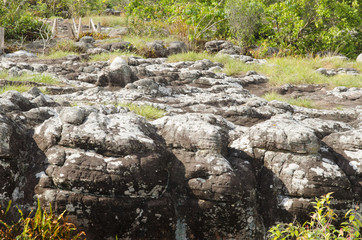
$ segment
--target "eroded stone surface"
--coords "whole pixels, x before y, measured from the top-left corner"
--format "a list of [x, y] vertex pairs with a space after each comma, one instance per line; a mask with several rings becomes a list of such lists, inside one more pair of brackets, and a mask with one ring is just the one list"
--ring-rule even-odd
[[[60, 79], [65, 86], [46, 86], [53, 96], [42, 94], [37, 87], [26, 93], [9, 92], [0, 96], [0, 187], [0, 202], [12, 200], [24, 209], [29, 209], [38, 197], [45, 207], [50, 201], [58, 213], [67, 210], [70, 218], [88, 232], [88, 239], [112, 239], [116, 234], [121, 239], [261, 239], [268, 227], [278, 221], [292, 221], [294, 215], [303, 218], [310, 212], [310, 200], [332, 191], [341, 210], [350, 208], [352, 202], [361, 200], [361, 131], [362, 109], [358, 107], [336, 110], [308, 109], [277, 101], [267, 101], [250, 93], [246, 88], [252, 85], [264, 85], [268, 78], [253, 71], [233, 78], [221, 72], [223, 65], [209, 60], [170, 63], [164, 58], [119, 57], [110, 62], [80, 62], [86, 55], [69, 57], [49, 62], [6, 59], [0, 62], [0, 68], [10, 70], [17, 74], [24, 72], [48, 72]], [[360, 89], [339, 87], [331, 91], [323, 90], [323, 86], [302, 85], [298, 86], [287, 85], [279, 89], [282, 94], [298, 94], [305, 92], [325, 91], [326, 96], [358, 105], [361, 100]], [[148, 104], [166, 110], [166, 117], [150, 122], [117, 105], [126, 102], [137, 104]], [[220, 42], [228, 55], [246, 63], [261, 63], [249, 57], [232, 53], [235, 49], [228, 43]], [[92, 47], [90, 51], [112, 51], [129, 45], [121, 43], [104, 45], [101, 50]], [[184, 51], [182, 44], [175, 43], [177, 50]], [[161, 48], [171, 51], [172, 44]]]

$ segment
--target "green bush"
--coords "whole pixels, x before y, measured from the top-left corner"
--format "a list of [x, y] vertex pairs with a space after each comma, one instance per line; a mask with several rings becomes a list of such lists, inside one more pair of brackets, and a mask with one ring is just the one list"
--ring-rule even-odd
[[227, 36], [228, 30], [224, 9], [224, 1], [208, 0], [195, 0], [191, 1], [181, 0], [162, 0], [157, 2], [150, 0], [143, 1], [139, 0], [131, 0], [126, 9], [131, 25], [137, 25], [136, 27], [141, 23], [150, 23], [154, 24], [161, 23], [161, 28], [164, 27], [174, 34], [184, 37], [187, 40], [192, 41], [204, 39], [223, 38]]
[[228, 0], [225, 5], [225, 9], [232, 34], [240, 43], [243, 47], [248, 47], [257, 41], [259, 36], [258, 36], [261, 31], [262, 26], [263, 22], [262, 22], [264, 15], [264, 5], [260, 1], [256, 0], [247, 0], [249, 1], [241, 0]]
[[28, 11], [29, 5], [26, 1], [15, 0], [8, 2], [5, 7], [3, 2], [0, 3], [0, 21], [1, 27], [5, 27], [5, 39], [23, 40], [34, 40], [41, 37], [41, 31], [50, 31], [43, 26], [43, 22], [39, 21]]
[[362, 225], [362, 215], [357, 212], [358, 208], [350, 210], [345, 214], [346, 221], [342, 223], [339, 230], [333, 223], [337, 216], [330, 207], [331, 201], [331, 193], [329, 193], [319, 199], [317, 197], [315, 202], [313, 202], [315, 211], [311, 213], [311, 220], [306, 222], [302, 226], [298, 223], [280, 224], [272, 227], [269, 231], [269, 239], [277, 240], [278, 239], [294, 239], [298, 240], [331, 239], [340, 240], [344, 239], [353, 240], [361, 239], [362, 236], [360, 232]]
[[19, 208], [18, 211], [20, 215], [19, 220], [11, 224], [4, 220], [10, 209], [11, 205], [11, 200], [5, 210], [0, 208], [0, 239], [8, 240], [17, 239], [37, 240], [60, 239], [70, 239], [74, 240], [81, 239], [85, 239], [85, 232], [78, 232], [74, 224], [67, 222], [67, 219], [64, 217], [65, 211], [61, 214], [57, 216], [53, 214], [51, 205], [49, 205], [49, 212], [42, 210], [39, 201], [37, 209], [35, 213], [31, 212], [28, 216], [24, 216], [24, 214]]
[[[266, 23], [261, 33], [265, 35], [264, 40], [268, 41], [271, 46], [290, 49], [297, 54], [314, 53], [323, 51], [334, 52], [339, 52], [351, 56], [358, 54], [362, 49], [362, 23], [361, 7], [357, 0], [341, 1], [343, 0], [290, 0], [286, 1], [273, 1], [265, 6], [265, 19]], [[262, 3], [267, 1], [260, 0]]]

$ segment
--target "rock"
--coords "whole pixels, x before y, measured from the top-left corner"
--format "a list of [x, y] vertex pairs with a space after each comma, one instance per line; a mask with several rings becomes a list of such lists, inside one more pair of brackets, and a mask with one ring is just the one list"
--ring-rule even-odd
[[48, 65], [44, 64], [33, 64], [31, 65], [33, 69], [35, 72], [39, 72], [41, 73], [47, 71], [48, 67]]
[[27, 111], [33, 108], [34, 106], [30, 101], [17, 91], [8, 91], [3, 94], [2, 93], [2, 98], [10, 100], [14, 105], [19, 107], [19, 109], [23, 111]]
[[77, 55], [69, 55], [65, 57], [67, 60], [72, 61], [79, 61], [80, 59], [81, 58]]
[[116, 57], [112, 62], [108, 69], [98, 74], [98, 78], [96, 84], [96, 85], [101, 86], [118, 86], [123, 87], [127, 85], [128, 83], [132, 83], [133, 81], [137, 80], [137, 78], [133, 73], [130, 67], [131, 66], [128, 66], [127, 62], [120, 57]]
[[334, 76], [338, 74], [358, 75], [360, 75], [359, 74], [358, 70], [351, 68], [346, 68], [330, 69], [320, 68], [315, 71], [317, 72], [324, 75], [329, 76]]
[[362, 52], [361, 55], [360, 53], [356, 59], [357, 62], [362, 62]]
[[23, 57], [38, 57], [35, 54], [22, 50], [18, 51], [12, 53], [2, 55], [7, 58]]
[[118, 50], [125, 51], [133, 51], [135, 49], [133, 45], [129, 42], [123, 41], [120, 42], [112, 43], [110, 49], [112, 51]]
[[146, 57], [155, 58], [163, 57], [167, 57], [169, 53], [163, 41], [156, 41], [152, 42], [147, 42], [146, 44], [147, 48], [145, 54], [144, 54]]
[[304, 126], [293, 120], [283, 119], [278, 119], [276, 120], [269, 120], [251, 127], [250, 132], [250, 143], [252, 147], [261, 148], [266, 150], [275, 151], [288, 151], [296, 153], [308, 153], [312, 154], [318, 152], [320, 147], [318, 139], [314, 133], [311, 129]]
[[329, 147], [328, 151], [332, 152], [333, 156], [335, 157], [336, 161], [341, 168], [347, 175], [351, 181], [354, 194], [355, 198], [361, 199], [362, 189], [362, 184], [361, 186], [362, 178], [362, 129], [357, 129], [344, 132], [333, 133], [323, 139], [323, 142]]
[[[339, 210], [351, 209], [352, 203], [362, 200], [360, 165], [362, 108], [356, 105], [362, 100], [360, 88], [339, 87], [331, 90], [315, 85], [286, 85], [278, 89], [282, 94], [307, 95], [314, 99], [316, 94], [326, 93], [326, 101], [333, 99], [356, 107], [337, 110], [304, 108], [277, 101], [268, 101], [252, 94], [247, 89], [260, 88], [269, 79], [253, 70], [235, 78], [213, 70], [223, 68], [222, 64], [208, 60], [168, 62], [166, 58], [116, 57], [113, 61], [85, 62], [80, 55], [57, 60], [27, 59], [2, 59], [0, 68], [17, 72], [48, 72], [61, 81], [62, 86], [46, 86], [48, 96], [35, 87], [26, 93], [8, 92], [0, 95], [0, 202], [11, 200], [25, 212], [39, 199], [43, 207], [51, 203], [57, 213], [67, 210], [68, 217], [87, 232], [87, 239], [112, 239], [116, 235], [123, 239], [187, 239], [263, 239], [268, 228], [275, 223], [303, 219], [311, 212], [310, 204], [315, 198], [332, 191]], [[141, 105], [151, 105], [166, 111], [166, 116], [151, 122], [118, 104], [126, 102]], [[238, 54], [226, 56], [248, 64], [260, 64], [264, 60]], [[235, 48], [230, 42], [221, 41], [213, 44], [217, 52]], [[99, 51], [112, 51], [129, 43], [105, 44]], [[353, 68], [337, 68], [335, 73], [352, 74]], [[0, 85], [8, 84], [7, 80], [0, 80]]]
[[[173, 212], [173, 205], [169, 196], [166, 192], [170, 177], [168, 167], [172, 157], [167, 151], [161, 139], [151, 125], [141, 118], [131, 113], [115, 113], [106, 115], [99, 113], [95, 108], [66, 108], [59, 116], [47, 120], [35, 130], [34, 138], [42, 150], [46, 152], [48, 166], [44, 171], [42, 179], [36, 187], [36, 191], [42, 203], [52, 202], [55, 210], [60, 211], [67, 209], [68, 216], [77, 216], [76, 221], [78, 225], [89, 229], [87, 236], [92, 239], [110, 237], [126, 235], [135, 238], [146, 235], [152, 237], [161, 236], [171, 238], [172, 229], [176, 223], [176, 218]], [[98, 211], [101, 203], [103, 211]], [[138, 225], [133, 225], [134, 221], [138, 221]], [[59, 206], [58, 202], [65, 203]], [[162, 228], [164, 233], [160, 233]]]
[[88, 49], [94, 48], [94, 47], [91, 43], [87, 43], [82, 41], [83, 42], [75, 42], [74, 45], [78, 48], [80, 52], [84, 53], [87, 52]]
[[[228, 131], [234, 128], [234, 125], [221, 118], [211, 114], [186, 114], [172, 117], [164, 117], [153, 122], [157, 127], [159, 132], [180, 162], [173, 165], [173, 170], [176, 174], [174, 180], [175, 191], [183, 192], [183, 185], [193, 194], [182, 197], [185, 199], [179, 207], [178, 211], [184, 222], [191, 229], [187, 230], [199, 239], [211, 239], [215, 237], [212, 227], [216, 227], [222, 236], [247, 239], [260, 237], [260, 217], [255, 214], [255, 195], [249, 195], [255, 187], [255, 174], [249, 162], [242, 159], [230, 157], [227, 152]], [[202, 220], [203, 224], [195, 224], [196, 219]], [[234, 212], [244, 212], [242, 217]]]
[[221, 40], [217, 40], [215, 41], [210, 41], [205, 43], [205, 47], [208, 52], [211, 53], [217, 53], [233, 55], [237, 55], [241, 54], [241, 48], [232, 44], [232, 43], [227, 41]]
[[100, 54], [110, 52], [102, 48], [92, 48], [87, 50], [87, 54], [92, 55]]
[[120, 57], [116, 57], [112, 62], [110, 66], [109, 64], [109, 69], [113, 71], [116, 70], [124, 65], [128, 65], [128, 64], [124, 59]]
[[169, 55], [181, 53], [185, 53], [189, 51], [188, 50], [187, 46], [184, 42], [178, 41], [174, 42], [172, 42], [168, 44], [167, 50], [169, 54]]
[[85, 36], [83, 37], [78, 41], [81, 42], [88, 44], [91, 44], [95, 42], [95, 39], [91, 36]]

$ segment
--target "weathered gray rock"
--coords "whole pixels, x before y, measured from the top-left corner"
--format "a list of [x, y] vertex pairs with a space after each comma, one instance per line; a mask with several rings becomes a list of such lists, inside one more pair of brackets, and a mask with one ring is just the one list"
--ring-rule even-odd
[[163, 41], [155, 41], [153, 42], [147, 42], [146, 45], [147, 48], [145, 53], [143, 54], [147, 57], [154, 58], [167, 57], [169, 53], [168, 54], [168, 50]]
[[312, 129], [308, 128], [293, 120], [283, 119], [278, 119], [274, 120], [269, 120], [254, 126], [250, 129], [250, 138], [251, 146], [254, 147], [272, 151], [288, 151], [296, 153], [308, 153], [312, 154], [318, 152], [320, 147], [318, 138], [317, 137]]
[[219, 53], [233, 55], [237, 55], [241, 54], [241, 48], [232, 44], [232, 43], [227, 41], [221, 40], [216, 40], [214, 41], [210, 41], [205, 43], [205, 47], [208, 52], [211, 53]]
[[361, 55], [360, 53], [356, 59], [357, 62], [362, 62], [362, 52]]
[[167, 48], [168, 52], [169, 55], [181, 53], [185, 53], [188, 52], [188, 48], [187, 46], [184, 42], [178, 41], [173, 42], [169, 43]]
[[[67, 210], [69, 216], [76, 216], [76, 221], [79, 225], [89, 229], [89, 237], [94, 239], [109, 237], [114, 237], [117, 231], [118, 236], [137, 238], [145, 235], [153, 237], [159, 236], [170, 237], [176, 222], [170, 197], [165, 194], [169, 183], [170, 174], [167, 166], [172, 160], [172, 156], [168, 154], [164, 144], [153, 127], [143, 119], [131, 113], [113, 113], [105, 115], [94, 108], [76, 108], [64, 108], [60, 115], [47, 120], [35, 130], [34, 138], [41, 149], [45, 152], [48, 165], [42, 174], [36, 189], [37, 196], [43, 203], [52, 202], [57, 210]], [[164, 234], [160, 234], [160, 229], [164, 229]], [[59, 205], [59, 200], [65, 204]]]
[[32, 53], [22, 50], [18, 51], [12, 53], [4, 54], [3, 56], [7, 58], [23, 57], [36, 57], [36, 55]]
[[323, 142], [326, 143], [332, 153], [336, 159], [336, 161], [338, 164], [348, 176], [353, 186], [354, 193], [356, 198], [361, 199], [362, 189], [361, 181], [362, 177], [362, 129], [358, 129], [339, 133], [333, 133], [323, 139]]
[[34, 107], [35, 107], [30, 101], [17, 91], [6, 91], [2, 96], [2, 98], [10, 100], [16, 107], [17, 105], [19, 109], [23, 111], [27, 111]]
[[96, 84], [98, 86], [115, 86], [124, 87], [129, 83], [131, 83], [137, 79], [137, 77], [135, 76], [127, 62], [120, 57], [118, 57], [114, 59], [114, 60], [111, 64], [108, 69], [105, 69], [105, 71], [98, 73], [98, 78]]
[[[183, 191], [181, 187], [184, 183], [193, 195], [184, 195], [185, 200], [178, 211], [184, 220], [184, 225], [188, 227], [191, 234], [201, 239], [209, 239], [215, 237], [214, 229], [218, 229], [220, 236], [226, 236], [234, 238], [259, 238], [261, 226], [260, 218], [255, 211], [256, 198], [253, 194], [255, 187], [255, 173], [248, 161], [233, 157], [228, 155], [228, 131], [234, 128], [234, 125], [220, 117], [209, 114], [187, 114], [171, 117], [165, 117], [153, 122], [157, 127], [159, 132], [180, 162], [173, 166], [173, 172], [178, 173], [175, 180], [178, 191]], [[195, 225], [195, 219], [201, 219], [203, 224]], [[242, 217], [234, 212], [243, 212]], [[194, 207], [197, 201], [199, 207]]]
[[87, 50], [87, 54], [91, 55], [102, 54], [100, 53], [105, 53], [110, 52], [102, 48], [92, 48]]
[[81, 42], [88, 44], [91, 44], [95, 42], [95, 39], [91, 36], [85, 36], [83, 37], [78, 41]]

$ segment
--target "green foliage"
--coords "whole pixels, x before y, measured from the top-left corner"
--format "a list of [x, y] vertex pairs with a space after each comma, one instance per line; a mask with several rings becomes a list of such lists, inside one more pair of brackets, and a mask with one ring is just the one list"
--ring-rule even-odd
[[145, 1], [137, 0], [131, 0], [129, 4], [126, 8], [128, 16], [130, 20], [129, 22], [131, 25], [140, 24], [147, 25], [147, 23], [162, 23], [160, 28], [165, 28], [166, 26], [171, 33], [179, 36], [185, 38], [184, 40], [194, 41], [194, 40], [218, 38], [226, 36], [228, 31], [223, 5], [224, 1], [208, 0], [189, 1], [183, 0], [162, 0], [157, 2], [150, 0]]
[[39, 38], [41, 31], [49, 31], [49, 29], [43, 27], [43, 23], [35, 18], [29, 10], [28, 12], [29, 4], [24, 0], [14, 0], [12, 1], [8, 1], [6, 5], [1, 1], [0, 4], [0, 26], [5, 28], [5, 39], [24, 40], [33, 40]]
[[249, 1], [241, 0], [228, 0], [226, 3], [225, 10], [227, 14], [228, 20], [232, 34], [235, 36], [242, 46], [247, 47], [254, 43], [258, 40], [259, 36], [258, 36], [263, 24], [262, 20], [264, 16], [264, 10], [265, 6], [261, 2], [257, 0], [247, 0]]
[[11, 224], [4, 220], [10, 209], [11, 205], [11, 200], [5, 210], [0, 210], [0, 238], [5, 240], [20, 239], [36, 240], [57, 239], [70, 239], [74, 240], [81, 239], [85, 239], [85, 232], [78, 232], [74, 224], [67, 222], [67, 219], [64, 217], [65, 211], [61, 214], [57, 216], [53, 213], [51, 205], [49, 205], [49, 212], [42, 209], [39, 202], [36, 212], [30, 212], [26, 217], [20, 209], [18, 209], [20, 216], [19, 220], [16, 222]]
[[287, 1], [272, 1], [272, 3], [266, 6], [265, 13], [265, 17], [266, 23], [263, 30], [267, 41], [273, 46], [290, 49], [297, 54], [314, 53], [321, 51], [339, 52], [348, 55], [362, 51], [362, 31], [361, 26], [362, 18], [360, 6], [357, 0], [348, 1], [336, 0], [289, 0]]
[[360, 230], [362, 226], [362, 215], [357, 212], [358, 208], [349, 210], [345, 215], [345, 220], [338, 229], [333, 223], [337, 216], [330, 207], [332, 197], [331, 196], [332, 193], [329, 193], [319, 199], [317, 197], [315, 202], [313, 202], [315, 211], [311, 213], [311, 219], [302, 225], [298, 223], [278, 224], [269, 229], [269, 239], [277, 240], [278, 239], [294, 239], [298, 240], [307, 239], [330, 239], [341, 240], [345, 239], [354, 240], [361, 239], [361, 235]]
[[190, 1], [182, 0], [169, 0], [153, 1], [131, 0], [126, 8], [130, 26], [134, 26], [135, 33], [161, 33], [164, 29], [184, 40], [192, 42], [219, 38], [236, 38], [242, 46], [249, 47], [256, 44], [287, 49], [284, 53], [293, 54], [298, 54], [326, 52], [337, 52], [353, 57], [362, 51], [362, 8], [358, 0], [239, 0], [194, 0]]

